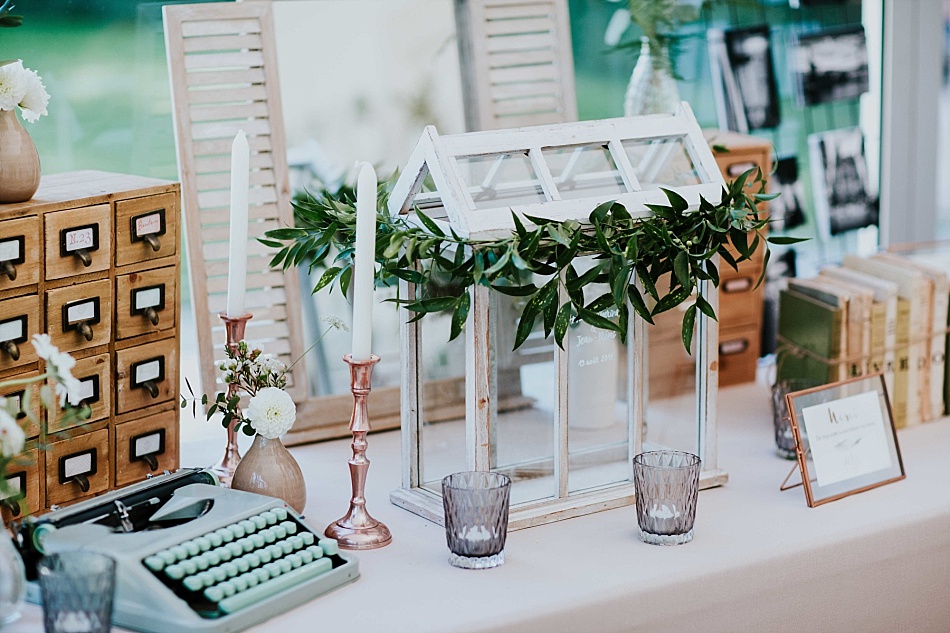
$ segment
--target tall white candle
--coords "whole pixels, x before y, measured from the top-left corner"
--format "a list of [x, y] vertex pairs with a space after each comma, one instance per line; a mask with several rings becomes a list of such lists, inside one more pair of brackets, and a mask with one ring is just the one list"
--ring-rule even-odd
[[242, 129], [237, 134], [232, 144], [231, 167], [229, 264], [228, 275], [227, 315], [232, 318], [242, 316], [245, 312], [246, 271], [247, 263], [249, 155], [249, 145], [245, 134]]
[[368, 360], [371, 356], [374, 279], [377, 190], [377, 178], [374, 168], [368, 163], [363, 163], [360, 169], [357, 182], [357, 196], [355, 260], [352, 282], [353, 302], [353, 339], [352, 356], [354, 360]]

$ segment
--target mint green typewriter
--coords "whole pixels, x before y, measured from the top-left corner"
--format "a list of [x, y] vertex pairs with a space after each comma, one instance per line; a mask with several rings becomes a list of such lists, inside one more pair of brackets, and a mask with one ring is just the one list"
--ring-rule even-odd
[[[304, 603], [359, 577], [358, 559], [339, 550], [336, 541], [322, 537], [291, 508], [278, 499], [209, 485], [214, 477], [205, 471], [189, 470], [163, 476], [35, 518], [26, 519], [15, 526], [17, 540], [30, 573], [41, 555], [71, 550], [93, 551], [109, 555], [118, 561], [113, 624], [146, 633], [162, 633], [170, 631], [220, 633], [240, 631]], [[39, 597], [35, 586], [30, 597]]]

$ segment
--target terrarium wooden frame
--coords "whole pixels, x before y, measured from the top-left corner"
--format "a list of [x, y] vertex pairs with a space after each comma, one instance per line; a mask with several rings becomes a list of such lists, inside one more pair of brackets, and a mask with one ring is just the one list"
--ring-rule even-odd
[[[612, 198], [622, 203], [633, 217], [649, 217], [648, 204], [665, 204], [666, 196], [659, 188], [644, 190], [622, 144], [626, 142], [680, 140], [700, 183], [673, 188], [695, 209], [702, 197], [716, 205], [721, 198], [724, 180], [689, 106], [685, 102], [672, 114], [440, 136], [433, 127], [427, 128], [402, 172], [389, 201], [389, 213], [411, 216], [417, 207], [446, 229], [476, 240], [509, 234], [514, 228], [514, 212], [528, 225], [528, 216], [585, 222], [593, 208]], [[493, 321], [499, 313], [496, 294], [481, 285], [472, 290], [472, 306], [466, 329], [466, 386], [465, 447], [468, 470], [493, 471], [498, 409], [497, 354], [507, 353], [496, 344]], [[511, 506], [509, 528], [518, 529], [633, 503], [632, 473], [627, 481], [577, 493], [569, 492], [567, 352], [555, 346], [557, 439], [552, 471], [557, 482], [557, 496]], [[421, 323], [402, 321], [402, 426], [403, 460], [402, 487], [391, 494], [391, 502], [431, 520], [442, 523], [442, 498], [422, 481], [422, 428], [426, 421], [421, 362]], [[705, 489], [726, 482], [727, 474], [716, 465], [716, 400], [718, 389], [718, 327], [715, 321], [702, 315], [697, 318], [696, 406], [699, 455], [704, 462], [699, 485]], [[475, 208], [472, 194], [480, 185], [466, 182], [458, 161], [475, 156], [504, 157], [519, 154], [527, 156], [546, 201], [529, 204], [501, 204], [492, 208]], [[617, 196], [596, 195], [566, 200], [559, 195], [558, 185], [546, 163], [542, 150], [594, 146], [607, 149], [627, 192]], [[632, 318], [628, 330], [627, 377], [627, 443], [629, 460], [642, 450], [645, 386], [646, 325], [640, 318]], [[404, 280], [400, 291], [405, 298], [414, 299], [416, 288]], [[715, 310], [718, 306], [718, 293], [702, 290]], [[422, 192], [423, 184], [430, 177], [436, 191]]]

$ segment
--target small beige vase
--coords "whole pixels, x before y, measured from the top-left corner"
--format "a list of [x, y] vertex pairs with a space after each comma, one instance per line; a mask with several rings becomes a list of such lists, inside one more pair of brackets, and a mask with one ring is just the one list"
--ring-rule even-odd
[[39, 158], [35, 144], [27, 131], [23, 126], [14, 110], [0, 110], [0, 204], [25, 202], [31, 199], [39, 187], [41, 173]]
[[243, 457], [235, 471], [231, 484], [231, 488], [282, 499], [299, 513], [303, 513], [306, 502], [306, 486], [302, 472], [296, 460], [284, 446], [279, 438], [269, 439], [257, 434], [251, 447]]

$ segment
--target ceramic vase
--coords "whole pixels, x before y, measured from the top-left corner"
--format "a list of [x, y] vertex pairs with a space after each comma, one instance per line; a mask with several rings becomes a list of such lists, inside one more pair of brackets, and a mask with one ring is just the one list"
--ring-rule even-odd
[[0, 630], [5, 625], [19, 618], [21, 610], [25, 600], [26, 580], [25, 569], [21, 557], [8, 533], [0, 528]]
[[28, 132], [23, 126], [14, 110], [0, 110], [0, 203], [18, 203], [30, 200], [38, 189], [41, 175], [39, 157], [34, 143]]
[[641, 41], [641, 51], [631, 76], [625, 96], [624, 109], [625, 116], [632, 116], [674, 112], [680, 103], [680, 97], [667, 47], [658, 48], [651, 46], [649, 38], [643, 37]]
[[299, 513], [303, 512], [306, 502], [306, 486], [299, 464], [278, 438], [269, 439], [257, 434], [251, 447], [242, 458], [234, 473], [231, 483], [231, 489], [247, 491], [282, 499]]

